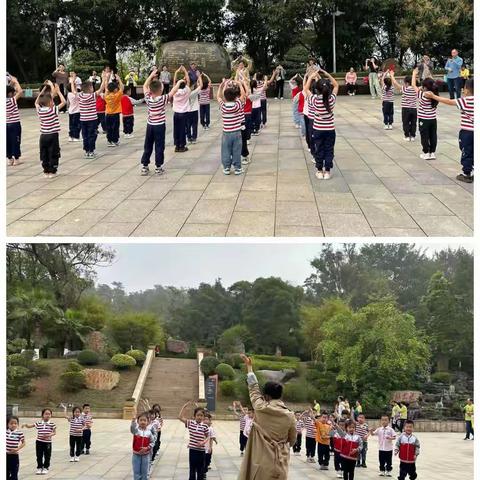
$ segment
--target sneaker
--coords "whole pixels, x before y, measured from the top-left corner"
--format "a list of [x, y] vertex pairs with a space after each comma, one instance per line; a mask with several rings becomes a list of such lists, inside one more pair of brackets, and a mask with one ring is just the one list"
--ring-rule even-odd
[[68, 142], [73, 142], [73, 137], [69, 137], [68, 140]]
[[113, 142], [113, 145], [111, 146], [118, 147], [120, 146], [120, 142], [119, 141], [117, 142]]
[[50, 178], [50, 174], [48, 173], [44, 173], [44, 178]]
[[250, 142], [252, 141], [248, 140], [247, 139], [247, 143], [246, 141], [247, 145], [250, 145]]
[[240, 453], [240, 456], [244, 456], [244, 452], [242, 450]]
[[392, 477], [392, 475], [391, 471], [387, 471], [385, 474], [386, 477]]
[[209, 124], [208, 126], [207, 124], [206, 129], [209, 130], [210, 128]]
[[85, 451], [85, 455], [89, 455], [90, 454], [89, 449], [86, 449]]
[[234, 172], [235, 175], [240, 175], [244, 173], [242, 168], [236, 168]]
[[310, 161], [314, 164], [316, 164], [316, 161], [314, 157], [312, 156], [310, 159]]
[[89, 157], [90, 159], [90, 153], [89, 152], [85, 152], [84, 154], [84, 158], [88, 159]]
[[241, 163], [245, 165], [250, 163], [250, 161], [248, 156], [244, 157], [242, 157], [241, 161], [243, 162]]
[[23, 162], [19, 159], [14, 159], [13, 162], [13, 166], [17, 166], [22, 164]]
[[258, 131], [257, 132], [253, 132], [252, 135], [255, 136], [259, 136], [260, 134]]
[[281, 97], [281, 100], [285, 99], [283, 98], [285, 97]]
[[430, 154], [430, 158], [431, 160], [436, 159], [436, 157], [435, 152], [431, 152]]
[[197, 140], [195, 139], [193, 139], [189, 142], [192, 144], [196, 144], [197, 142]]
[[130, 134], [126, 133], [124, 134], [124, 138], [130, 138]]
[[164, 167], [156, 167], [155, 170], [155, 174], [157, 175], [161, 175], [166, 171], [162, 168]]
[[[471, 175], [467, 175], [463, 173], [460, 174], [456, 176], [457, 181], [458, 180], [465, 183], [473, 183], [473, 181], [474, 177]], [[464, 438], [464, 440], [471, 440], [468, 438]], [[473, 438], [472, 439], [473, 441]]]
[[180, 151], [179, 147], [175, 147], [175, 150], [173, 151], [178, 152]]
[[362, 464], [361, 467], [363, 468], [367, 468], [367, 465], [366, 464]]
[[147, 176], [149, 173], [149, 167], [147, 166], [143, 166], [141, 169], [141, 175], [143, 176]]
[[410, 141], [413, 142], [415, 142], [416, 138], [417, 137], [410, 137]]
[[379, 476], [384, 477], [386, 476], [386, 473], [384, 471], [380, 471], [379, 474]]
[[343, 474], [339, 472], [337, 472], [337, 478], [343, 478]]
[[388, 125], [384, 125], [384, 130], [388, 130], [389, 128], [389, 126]]
[[113, 147], [116, 145], [112, 142], [108, 142], [107, 146], [109, 147]]
[[[229, 168], [225, 168], [224, 167], [223, 172], [226, 175], [230, 175], [231, 173], [231, 169]], [[243, 455], [243, 452], [240, 453]]]
[[8, 159], [8, 166], [13, 166], [14, 164], [14, 160], [12, 159]]
[[389, 125], [388, 128], [389, 130], [393, 130], [393, 126], [391, 125]]
[[68, 461], [73, 462], [75, 461], [75, 457], [70, 457], [70, 460]]
[[329, 180], [331, 177], [331, 175], [329, 171], [325, 171], [323, 177], [325, 180]]
[[409, 137], [404, 137], [404, 141], [409, 142], [411, 141], [411, 138]]
[[74, 462], [79, 462], [79, 457], [74, 457]]
[[43, 473], [43, 469], [41, 468], [37, 468], [36, 473], [36, 475], [41, 475]]
[[323, 171], [317, 170], [315, 173], [315, 175], [317, 179], [322, 179], [323, 181], [324, 175]]
[[82, 141], [78, 138], [73, 138], [73, 142], [79, 142]]
[[49, 473], [49, 469], [45, 468], [42, 470], [42, 475], [45, 475]]
[[428, 153], [421, 153], [420, 156], [421, 159], [426, 160], [430, 159], [430, 154]]

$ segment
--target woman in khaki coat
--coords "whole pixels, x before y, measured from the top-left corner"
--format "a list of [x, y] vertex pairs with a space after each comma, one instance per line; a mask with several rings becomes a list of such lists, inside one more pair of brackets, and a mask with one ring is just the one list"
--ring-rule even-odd
[[257, 379], [253, 371], [252, 360], [244, 354], [242, 357], [247, 368], [247, 380], [251, 403], [255, 413], [254, 420], [248, 439], [245, 456], [242, 463], [238, 480], [287, 480], [290, 454], [290, 448], [296, 441], [296, 423], [294, 413], [287, 408], [281, 399], [283, 388], [281, 384], [274, 382], [268, 382], [265, 386], [263, 396], [260, 390]]

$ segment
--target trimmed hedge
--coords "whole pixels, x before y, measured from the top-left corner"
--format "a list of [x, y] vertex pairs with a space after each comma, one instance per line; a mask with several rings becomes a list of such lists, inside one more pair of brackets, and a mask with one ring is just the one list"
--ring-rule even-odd
[[232, 353], [234, 354], [225, 355], [224, 360], [223, 358], [224, 363], [225, 363], [231, 366], [235, 369], [239, 369], [243, 366], [243, 361], [240, 354], [236, 353]]
[[220, 382], [220, 391], [223, 397], [233, 397], [235, 396], [236, 388], [236, 382], [232, 380], [226, 380]]
[[[277, 361], [265, 360], [256, 356], [252, 357], [253, 362], [253, 366], [254, 370], [270, 370], [279, 371], [287, 369], [295, 370], [297, 373], [301, 365], [299, 361]], [[241, 370], [245, 371], [245, 366], [243, 366]]]
[[115, 368], [120, 369], [128, 369], [134, 367], [136, 364], [136, 360], [132, 357], [128, 355], [124, 354], [116, 354], [111, 358], [111, 362]]
[[320, 398], [320, 394], [318, 390], [310, 384], [304, 380], [288, 383], [284, 385], [283, 395], [283, 399], [291, 402], [298, 403], [311, 402], [315, 398]]
[[235, 372], [233, 368], [229, 365], [225, 363], [221, 363], [216, 366], [215, 371], [219, 376], [221, 380], [234, 380], [235, 376]]
[[452, 374], [448, 372], [444, 371], [439, 371], [431, 375], [431, 381], [435, 383], [439, 383], [450, 384], [452, 380]]
[[128, 355], [135, 359], [138, 365], [143, 365], [146, 359], [146, 355], [142, 350], [138, 350], [134, 349], [135, 350], [130, 350], [126, 352], [126, 355]]
[[77, 361], [70, 361], [67, 366], [66, 371], [67, 372], [80, 372], [84, 369], [83, 368]]
[[99, 362], [99, 354], [96, 352], [92, 350], [82, 350], [78, 355], [77, 359], [79, 364], [88, 366], [91, 365], [97, 365]]
[[25, 367], [27, 362], [25, 358], [22, 354], [18, 353], [14, 353], [7, 356], [7, 364], [11, 366], [20, 366]]
[[85, 388], [85, 373], [78, 371], [67, 371], [60, 375], [60, 380], [59, 384], [61, 389], [68, 392], [75, 392]]
[[200, 364], [200, 366], [202, 373], [206, 376], [212, 375], [215, 374], [215, 370], [216, 368], [220, 363], [220, 362], [216, 357], [210, 356], [208, 356], [203, 358]]
[[36, 378], [46, 376], [48, 376], [50, 372], [50, 366], [47, 362], [39, 360], [36, 361], [31, 363], [30, 367], [33, 374]]
[[296, 357], [288, 356], [264, 355], [252, 355], [252, 359], [253, 358], [260, 360], [270, 361], [277, 362], [291, 363], [292, 362], [296, 363], [300, 362], [300, 358]]

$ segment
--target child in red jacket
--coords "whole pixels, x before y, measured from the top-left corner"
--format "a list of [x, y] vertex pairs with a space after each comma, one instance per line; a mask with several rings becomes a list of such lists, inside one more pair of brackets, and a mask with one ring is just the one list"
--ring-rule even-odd
[[155, 437], [151, 428], [148, 428], [149, 421], [149, 417], [148, 413], [144, 412], [132, 418], [130, 430], [133, 435], [133, 455], [132, 459], [133, 475], [135, 479], [143, 480], [147, 480], [149, 471], [151, 453], [155, 442]]
[[[97, 125], [97, 133], [106, 134], [106, 119], [105, 115], [106, 109], [106, 103], [102, 95], [97, 95], [96, 98], [96, 108], [98, 120]], [[99, 133], [98, 130], [98, 126], [101, 126], [101, 130]]]
[[124, 87], [124, 93], [121, 99], [122, 112], [123, 126], [123, 132], [125, 137], [129, 138], [133, 137], [134, 117], [134, 106], [142, 103], [145, 99], [136, 100], [130, 96], [131, 94], [131, 87]]
[[417, 478], [416, 467], [416, 460], [420, 452], [420, 443], [417, 437], [413, 434], [414, 422], [410, 420], [407, 420], [404, 425], [404, 431], [397, 439], [395, 447], [395, 455], [398, 455], [400, 460], [400, 471], [398, 479], [403, 480], [409, 475], [410, 480], [414, 480]]
[[346, 433], [343, 438], [340, 455], [342, 464], [343, 474], [343, 480], [354, 480], [355, 467], [359, 454], [363, 446], [363, 442], [360, 436], [355, 433], [355, 422], [352, 420], [348, 420], [345, 425]]

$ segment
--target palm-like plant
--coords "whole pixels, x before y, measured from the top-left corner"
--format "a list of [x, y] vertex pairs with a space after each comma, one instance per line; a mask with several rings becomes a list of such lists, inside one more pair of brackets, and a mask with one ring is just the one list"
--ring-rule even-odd
[[92, 327], [85, 325], [85, 312], [73, 309], [67, 309], [64, 315], [55, 319], [55, 323], [59, 326], [64, 348], [72, 349], [74, 340], [79, 339], [83, 345], [86, 341], [86, 334], [94, 330]]

